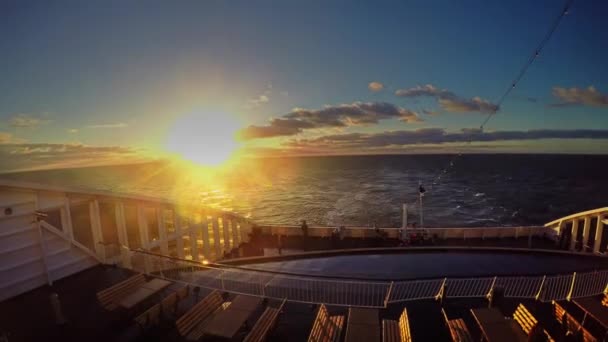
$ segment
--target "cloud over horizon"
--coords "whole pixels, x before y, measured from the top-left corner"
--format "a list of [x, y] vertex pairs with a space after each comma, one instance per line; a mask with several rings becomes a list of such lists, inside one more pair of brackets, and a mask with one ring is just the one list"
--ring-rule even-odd
[[124, 128], [128, 127], [128, 124], [123, 122], [117, 122], [119, 123], [115, 123], [99, 124], [87, 125], [86, 128], [101, 129], [107, 129]]
[[104, 164], [131, 161], [134, 159], [140, 159], [138, 150], [130, 147], [118, 146], [92, 146], [81, 144], [30, 143], [6, 143], [0, 145], [0, 157], [3, 161], [0, 171], [7, 171], [23, 169], [51, 168], [64, 167], [83, 166], [95, 164]]
[[440, 89], [428, 83], [427, 85], [404, 89], [399, 89], [395, 91], [395, 96], [410, 98], [425, 96], [436, 98], [441, 108], [449, 112], [455, 112], [459, 113], [466, 112], [478, 112], [486, 114], [496, 112], [499, 108], [498, 106], [490, 102], [479, 97], [474, 97], [470, 99], [463, 98], [448, 90], [444, 89]]
[[464, 129], [458, 132], [449, 132], [441, 128], [423, 128], [415, 130], [389, 131], [378, 133], [356, 133], [329, 135], [311, 139], [293, 139], [284, 145], [295, 148], [318, 148], [349, 149], [376, 148], [392, 146], [400, 146], [424, 144], [464, 143], [469, 141], [474, 142], [486, 142], [520, 140], [561, 139], [608, 139], [608, 130], [591, 130], [587, 129], [557, 130], [547, 129], [543, 130], [509, 131], [482, 132], [478, 129]]
[[17, 128], [36, 128], [39, 126], [47, 124], [51, 122], [51, 120], [34, 117], [30, 115], [26, 114], [18, 114], [14, 116], [9, 120], [10, 126]]
[[9, 143], [12, 141], [12, 134], [7, 132], [0, 132], [0, 144], [4, 144]]
[[553, 96], [561, 102], [551, 105], [556, 107], [574, 105], [582, 105], [600, 107], [608, 106], [608, 94], [603, 94], [597, 90], [593, 85], [586, 88], [580, 88], [574, 87], [570, 88], [554, 87], [552, 91]]
[[350, 104], [328, 106], [315, 110], [296, 108], [279, 118], [272, 118], [266, 126], [251, 125], [242, 130], [239, 134], [240, 138], [246, 140], [284, 136], [289, 136], [298, 134], [308, 129], [335, 128], [376, 124], [381, 120], [396, 119], [410, 123], [423, 121], [416, 112], [385, 102], [354, 102]]

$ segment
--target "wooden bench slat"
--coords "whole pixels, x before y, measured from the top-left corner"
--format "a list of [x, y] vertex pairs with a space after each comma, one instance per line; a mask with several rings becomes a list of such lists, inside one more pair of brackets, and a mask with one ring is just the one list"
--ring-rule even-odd
[[409, 342], [411, 341], [411, 335], [409, 323], [409, 320], [406, 307], [404, 309], [399, 320], [399, 329], [402, 341]]
[[333, 329], [332, 333], [331, 338], [332, 341], [336, 341], [340, 338], [341, 332], [343, 328], [345, 319], [345, 316], [331, 316], [329, 320], [333, 323], [332, 327]]
[[603, 298], [602, 301], [602, 305], [607, 306], [608, 306], [608, 293], [605, 293]]
[[468, 328], [466, 324], [462, 318], [453, 319], [449, 319], [443, 307], [441, 310], [447, 327], [450, 332], [450, 335], [453, 342], [472, 342], [472, 337]]
[[118, 307], [116, 303], [127, 296], [138, 288], [145, 283], [145, 278], [143, 274], [139, 274], [131, 277], [97, 293], [97, 298], [102, 307], [108, 310], [113, 310]]
[[162, 314], [169, 317], [175, 314], [177, 307], [178, 301], [178, 297], [176, 292], [173, 292], [162, 300], [160, 304], [162, 312]]
[[393, 320], [386, 320], [386, 319], [382, 321], [382, 341], [385, 342], [400, 342], [399, 326], [397, 321]]
[[215, 311], [222, 303], [223, 299], [219, 291], [215, 290], [194, 306], [176, 321], [176, 328], [181, 336], [186, 336], [199, 324]]
[[329, 316], [325, 305], [321, 304], [311, 330], [308, 341], [314, 342], [327, 341], [332, 342], [337, 340], [340, 336], [344, 322], [344, 316]]
[[448, 321], [448, 326], [450, 330], [451, 335], [454, 342], [472, 342], [472, 338], [470, 332], [467, 327], [463, 319], [454, 319]]
[[246, 337], [245, 336], [244, 342], [260, 342], [265, 341], [268, 335], [275, 325], [278, 318], [285, 303], [284, 299], [281, 304], [278, 308], [273, 308], [267, 307], [252, 329]]
[[405, 308], [400, 316], [399, 321], [391, 320], [386, 319], [382, 321], [382, 338], [383, 342], [398, 342], [396, 341], [405, 342], [411, 342], [411, 335], [407, 310]]
[[554, 313], [555, 317], [561, 325], [565, 321], [568, 330], [574, 333], [582, 332], [584, 341], [587, 342], [595, 342], [598, 340], [587, 330], [557, 302], [553, 301], [552, 303], [554, 307]]

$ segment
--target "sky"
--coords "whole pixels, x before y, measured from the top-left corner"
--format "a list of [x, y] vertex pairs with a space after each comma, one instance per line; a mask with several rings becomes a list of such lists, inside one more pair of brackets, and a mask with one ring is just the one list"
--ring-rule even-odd
[[[606, 153], [608, 149], [608, 32], [608, 2], [599, 0], [576, 0], [528, 71], [501, 104], [497, 104], [563, 9], [563, 1], [184, 1], [6, 1], [0, 2], [0, 170], [58, 167], [143, 160], [175, 155], [204, 162], [216, 162], [238, 149], [244, 155], [304, 155], [315, 154], [501, 152], [556, 153]], [[478, 127], [490, 115], [482, 132]]]

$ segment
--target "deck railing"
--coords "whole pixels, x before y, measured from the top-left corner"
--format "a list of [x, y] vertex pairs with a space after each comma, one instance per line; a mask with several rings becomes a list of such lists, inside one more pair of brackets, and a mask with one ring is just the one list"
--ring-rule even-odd
[[[554, 231], [556, 235], [563, 239], [567, 236], [569, 236], [568, 246], [563, 246], [573, 251], [575, 250], [590, 251], [594, 253], [599, 253], [607, 247], [602, 245], [602, 239], [604, 226], [608, 224], [608, 207], [595, 209], [577, 213], [563, 217], [545, 224], [545, 227]], [[578, 230], [582, 227], [582, 231]]]
[[392, 303], [437, 298], [488, 298], [500, 288], [505, 298], [522, 298], [535, 299], [545, 302], [553, 300], [565, 300], [602, 294], [608, 284], [608, 270], [592, 272], [542, 276], [511, 276], [452, 278], [394, 281], [356, 280], [308, 275], [298, 275], [279, 272], [214, 264], [208, 264], [159, 255], [143, 251], [128, 250], [132, 270], [169, 280], [210, 289], [214, 289], [237, 294], [241, 294], [306, 303], [324, 303], [329, 305], [383, 308]]
[[[542, 226], [506, 226], [504, 227], [458, 227], [410, 228], [381, 227], [377, 229], [388, 238], [399, 238], [401, 233], [405, 237], [408, 232], [423, 232], [430, 236], [439, 239], [454, 239], [458, 240], [477, 239], [510, 238], [518, 238], [534, 236], [555, 239], [555, 231], [549, 228]], [[298, 225], [256, 224], [256, 228], [263, 234], [268, 235], [295, 236], [303, 236], [302, 229]], [[352, 238], [373, 238], [378, 236], [378, 232], [371, 227], [349, 226], [344, 226], [341, 230], [341, 237]], [[331, 237], [337, 226], [312, 226], [308, 228], [308, 236], [313, 237]]]

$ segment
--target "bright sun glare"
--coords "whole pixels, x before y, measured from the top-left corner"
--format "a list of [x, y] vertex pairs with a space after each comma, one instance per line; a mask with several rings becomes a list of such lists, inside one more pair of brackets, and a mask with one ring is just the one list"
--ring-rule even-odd
[[201, 165], [217, 166], [227, 161], [234, 154], [238, 147], [235, 135], [240, 126], [236, 118], [229, 114], [220, 112], [200, 112], [183, 116], [177, 119], [169, 133], [166, 147], [171, 152], [178, 154], [183, 158]]

